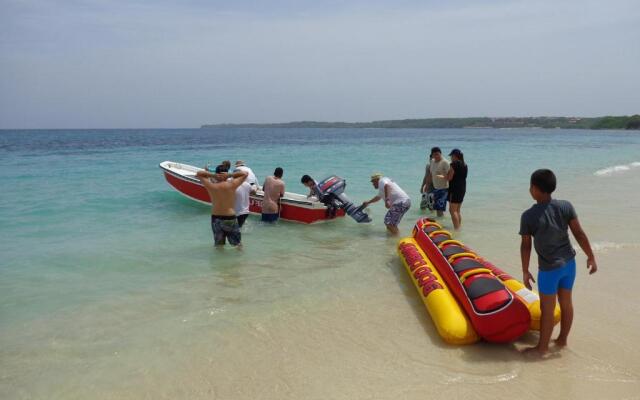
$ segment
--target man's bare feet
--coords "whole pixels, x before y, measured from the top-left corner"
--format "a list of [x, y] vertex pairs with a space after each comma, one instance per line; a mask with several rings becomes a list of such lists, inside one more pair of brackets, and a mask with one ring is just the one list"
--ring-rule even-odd
[[525, 354], [536, 355], [543, 358], [548, 354], [548, 349], [540, 349], [538, 345], [533, 347], [528, 347], [521, 350], [522, 353]]
[[554, 344], [559, 347], [566, 347], [567, 345], [567, 340], [566, 338], [562, 338], [558, 337], [558, 338], [554, 340]]

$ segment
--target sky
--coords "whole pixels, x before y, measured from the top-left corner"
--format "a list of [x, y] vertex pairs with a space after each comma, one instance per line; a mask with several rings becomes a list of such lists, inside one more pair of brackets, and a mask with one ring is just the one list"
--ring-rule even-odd
[[49, 0], [0, 0], [0, 129], [95, 128], [188, 128], [210, 123], [314, 121], [366, 121], [413, 118], [487, 116], [596, 116], [640, 113], [640, 0], [437, 1], [385, 0], [324, 1], [318, 0], [231, 1]]

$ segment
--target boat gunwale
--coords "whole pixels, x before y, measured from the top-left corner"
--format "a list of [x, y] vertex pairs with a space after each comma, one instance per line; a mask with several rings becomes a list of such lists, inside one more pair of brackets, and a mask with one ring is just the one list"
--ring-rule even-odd
[[[281, 203], [312, 210], [319, 209], [327, 209], [327, 206], [318, 201], [304, 200], [300, 199], [300, 200], [289, 197], [286, 196], [290, 195], [299, 196], [305, 196], [300, 194], [289, 192], [285, 192], [285, 196], [281, 198]], [[176, 171], [166, 164], [175, 164], [181, 166], [191, 167], [197, 171], [204, 169], [186, 164], [179, 163], [171, 161], [164, 161], [159, 164], [159, 167], [165, 172], [181, 180], [190, 182], [202, 187], [203, 186], [199, 179], [190, 176]], [[262, 200], [264, 196], [262, 190], [259, 189], [260, 193], [249, 196], [254, 199]], [[195, 199], [204, 204], [211, 204]], [[175, 169], [183, 169], [188, 170], [191, 168], [178, 168]], [[192, 196], [184, 195], [191, 199], [193, 199]]]

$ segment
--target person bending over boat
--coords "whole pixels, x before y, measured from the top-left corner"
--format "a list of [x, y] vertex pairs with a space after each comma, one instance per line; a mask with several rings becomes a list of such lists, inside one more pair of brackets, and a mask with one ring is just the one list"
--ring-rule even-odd
[[409, 196], [394, 182], [390, 178], [386, 177], [379, 173], [377, 173], [371, 176], [371, 182], [374, 188], [379, 189], [379, 194], [368, 201], [362, 203], [363, 208], [382, 199], [384, 200], [385, 206], [388, 210], [384, 218], [384, 222], [388, 232], [394, 235], [399, 234], [398, 226], [404, 214], [409, 210], [411, 203]]
[[323, 203], [326, 207], [326, 216], [329, 218], [334, 218], [336, 215], [338, 210], [335, 205], [331, 200], [331, 196], [325, 196], [320, 189], [318, 182], [308, 175], [303, 175], [301, 179], [301, 183], [309, 189], [310, 191], [306, 198], [316, 197], [319, 202]]
[[434, 207], [439, 217], [443, 216], [446, 206], [448, 195], [448, 191], [449, 183], [445, 177], [448, 173], [450, 168], [449, 162], [442, 156], [440, 147], [433, 147], [431, 150], [432, 159], [426, 172], [426, 188], [423, 184], [423, 191], [427, 189], [433, 183]]
[[264, 196], [262, 206], [262, 222], [274, 223], [279, 219], [280, 198], [284, 196], [285, 190], [285, 185], [283, 181], [282, 182], [283, 170], [281, 167], [277, 167], [274, 172], [274, 176], [269, 176], [264, 180], [263, 188]]
[[241, 238], [240, 227], [237, 220], [234, 207], [236, 194], [236, 190], [246, 179], [248, 175], [247, 172], [239, 170], [230, 175], [222, 165], [216, 167], [214, 174], [205, 170], [199, 170], [196, 175], [207, 191], [210, 197], [212, 205], [211, 216], [211, 223], [214, 239], [215, 246], [223, 246], [227, 240], [231, 246], [241, 246]]
[[304, 174], [301, 179], [301, 183], [309, 189], [310, 191], [306, 198], [309, 198], [315, 196], [320, 201], [322, 201], [323, 196], [318, 186], [318, 182], [308, 175]]
[[258, 181], [258, 180], [251, 168], [247, 167], [244, 161], [242, 160], [236, 160], [235, 165], [236, 169], [244, 171], [248, 173], [247, 181], [250, 185], [255, 186], [257, 189]]

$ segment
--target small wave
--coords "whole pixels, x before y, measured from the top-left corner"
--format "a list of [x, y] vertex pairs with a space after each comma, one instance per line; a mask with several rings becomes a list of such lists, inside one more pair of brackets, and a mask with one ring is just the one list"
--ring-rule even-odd
[[[619, 243], [613, 242], [606, 241], [602, 242], [595, 242], [591, 244], [593, 251], [597, 253], [603, 253], [607, 252], [611, 250], [616, 250], [632, 248], [636, 248], [640, 247], [640, 244], [634, 243]], [[577, 252], [582, 252], [578, 245], [574, 243], [573, 246]]]
[[598, 170], [593, 174], [596, 176], [609, 176], [620, 173], [623, 173], [632, 169], [640, 167], [640, 162], [633, 162], [628, 164], [623, 165], [619, 165], [613, 166]]
[[594, 251], [599, 252], [597, 251], [616, 250], [621, 249], [625, 247], [629, 247], [628, 244], [623, 243], [607, 242], [597, 242], [592, 245]]
[[462, 383], [481, 384], [493, 384], [505, 382], [510, 381], [517, 378], [519, 375], [517, 371], [511, 371], [502, 374], [494, 375], [478, 375], [463, 373], [451, 377], [447, 377], [444, 382], [446, 384], [458, 384]]

